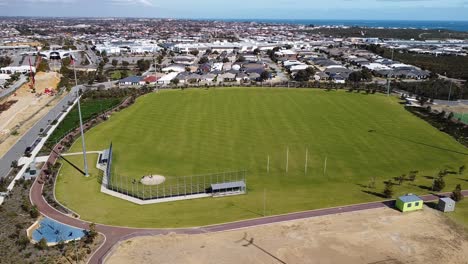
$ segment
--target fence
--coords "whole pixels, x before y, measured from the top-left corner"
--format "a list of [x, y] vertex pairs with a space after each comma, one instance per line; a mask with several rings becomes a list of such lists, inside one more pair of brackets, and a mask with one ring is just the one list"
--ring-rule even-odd
[[242, 171], [225, 172], [203, 175], [192, 176], [166, 177], [164, 182], [158, 185], [145, 185], [133, 178], [117, 174], [104, 175], [103, 182], [107, 189], [132, 197], [142, 200], [149, 200], [185, 196], [200, 194], [211, 193], [211, 184], [216, 184], [242, 181], [246, 182], [246, 170], [240, 170]]

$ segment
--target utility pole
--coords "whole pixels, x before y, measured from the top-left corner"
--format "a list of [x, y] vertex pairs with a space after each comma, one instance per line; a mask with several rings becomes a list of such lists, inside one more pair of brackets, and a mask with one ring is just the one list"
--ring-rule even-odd
[[327, 163], [327, 155], [324, 162], [324, 177], [326, 175]]
[[305, 176], [307, 174], [307, 170], [308, 160], [308, 148], [306, 148], [305, 159]]
[[[82, 117], [80, 103], [80, 96], [78, 93], [78, 101], [77, 101], [79, 117], [80, 125], [80, 129], [82, 141], [82, 145], [84, 162], [84, 167], [85, 177], [89, 177], [88, 168], [87, 158], [86, 154], [85, 139], [84, 135]], [[77, 77], [76, 73], [75, 62], [72, 56], [73, 67], [75, 80], [75, 87], [78, 87]]]
[[268, 154], [267, 161], [267, 173], [269, 173], [270, 158], [270, 157]]
[[[387, 96], [390, 96], [390, 84], [389, 77], [387, 74]], [[392, 47], [392, 54], [391, 59], [393, 62], [394, 56], [394, 50]]]
[[449, 90], [448, 101], [450, 101], [451, 94], [452, 88], [452, 86], [453, 82], [450, 82], [450, 86]]
[[75, 255], [76, 259], [76, 263], [78, 263], [78, 252], [76, 246], [76, 238], [74, 241]]
[[263, 216], [266, 216], [266, 188], [264, 188], [263, 203]]

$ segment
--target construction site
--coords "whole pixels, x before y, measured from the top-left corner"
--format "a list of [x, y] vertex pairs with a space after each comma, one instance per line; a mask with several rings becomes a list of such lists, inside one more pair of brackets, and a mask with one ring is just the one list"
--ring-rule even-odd
[[60, 99], [64, 95], [59, 95], [57, 87], [61, 77], [59, 73], [53, 72], [39, 72], [29, 76], [29, 81], [23, 85], [12, 94], [4, 98], [0, 99], [0, 156], [4, 155], [17, 140], [37, 122], [42, 117], [48, 112], [48, 108], [54, 106]]

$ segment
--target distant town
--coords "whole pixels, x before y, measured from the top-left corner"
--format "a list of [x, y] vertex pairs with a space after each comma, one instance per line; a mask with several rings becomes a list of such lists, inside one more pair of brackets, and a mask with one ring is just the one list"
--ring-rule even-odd
[[[50, 70], [60, 71], [63, 58], [74, 58], [76, 70], [87, 73], [86, 78], [80, 74], [82, 83], [113, 82], [119, 86], [132, 86], [151, 85], [165, 87], [171, 85], [226, 85], [256, 83], [284, 85], [289, 82], [322, 82], [338, 84], [349, 82], [364, 82], [385, 85], [389, 80], [412, 81], [421, 81], [441, 73], [419, 65], [415, 65], [392, 58], [394, 53], [422, 54], [435, 57], [448, 56], [467, 58], [468, 40], [448, 39], [426, 40], [383, 38], [367, 36], [363, 28], [361, 37], [339, 37], [321, 34], [321, 29], [331, 29], [337, 26], [325, 26], [276, 24], [237, 22], [174, 20], [168, 19], [44, 19], [10, 18], [0, 21], [0, 48], [1, 64], [0, 87], [7, 88], [11, 85], [10, 74], [36, 71], [39, 56]], [[61, 84], [72, 86], [66, 81]], [[380, 50], [374, 49], [377, 44]]]
[[[0, 17], [0, 263], [7, 263], [322, 263], [466, 263], [468, 256], [468, 201], [463, 199], [467, 195], [468, 129], [468, 31], [441, 29], [437, 23], [431, 28], [396, 28], [305, 24], [278, 22], [132, 18], [74, 18]], [[131, 3], [155, 8], [150, 1], [119, 1], [108, 1], [124, 9]], [[37, 1], [37, 5], [55, 5], [59, 2]], [[70, 6], [82, 5], [82, 1], [70, 1]], [[34, 1], [23, 1], [30, 7]]]

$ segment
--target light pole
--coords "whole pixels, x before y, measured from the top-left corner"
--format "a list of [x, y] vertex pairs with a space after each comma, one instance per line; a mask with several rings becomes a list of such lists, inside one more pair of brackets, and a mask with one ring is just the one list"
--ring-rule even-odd
[[[77, 101], [79, 117], [80, 125], [80, 129], [82, 141], [83, 156], [84, 162], [84, 167], [85, 177], [89, 177], [87, 159], [86, 154], [85, 139], [84, 135], [82, 117], [80, 103], [80, 96], [77, 90], [78, 101]], [[75, 62], [72, 56], [73, 67], [75, 80], [75, 87], [78, 87], [77, 77], [76, 73]]]

